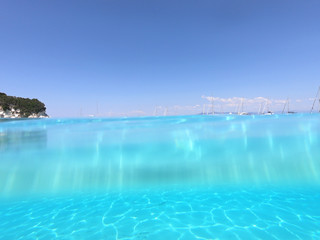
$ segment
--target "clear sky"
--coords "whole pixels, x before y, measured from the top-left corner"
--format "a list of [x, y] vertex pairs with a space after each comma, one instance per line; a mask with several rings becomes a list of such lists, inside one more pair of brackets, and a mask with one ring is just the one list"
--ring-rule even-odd
[[273, 99], [291, 98], [293, 107], [309, 109], [311, 105], [309, 98], [313, 98], [320, 83], [320, 1], [291, 0], [287, 1], [192, 0], [177, 1], [173, 0], [98, 0], [94, 1], [70, 0], [26, 1], [0, 0], [0, 91], [11, 95], [41, 99], [46, 105], [49, 115], [58, 117], [97, 114], [103, 116], [142, 111], [147, 115], [152, 114], [156, 105], [183, 109], [187, 106], [201, 105], [208, 102], [203, 96], [214, 96], [222, 98], [243, 97], [247, 98], [262, 97]]

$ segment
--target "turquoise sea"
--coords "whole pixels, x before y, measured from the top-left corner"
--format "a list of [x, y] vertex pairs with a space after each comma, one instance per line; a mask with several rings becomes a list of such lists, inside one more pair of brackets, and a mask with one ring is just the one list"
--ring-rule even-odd
[[0, 122], [0, 239], [190, 239], [303, 239], [320, 239], [320, 114], [295, 114], [294, 115], [248, 116], [227, 115], [154, 117], [134, 118], [56, 119], [6, 121]]

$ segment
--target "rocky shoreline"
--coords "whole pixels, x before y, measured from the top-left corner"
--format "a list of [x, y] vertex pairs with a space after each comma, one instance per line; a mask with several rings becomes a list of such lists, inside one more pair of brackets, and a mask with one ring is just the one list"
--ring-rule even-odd
[[[16, 109], [12, 108], [9, 110], [4, 111], [0, 105], [0, 118], [25, 118], [25, 117], [20, 114], [20, 109]], [[50, 117], [45, 113], [47, 112], [41, 112], [37, 113], [33, 113], [26, 118], [48, 118]]]
[[[25, 117], [21, 115], [21, 111], [20, 109], [16, 109], [12, 108], [9, 110], [4, 111], [2, 108], [2, 106], [0, 106], [0, 118], [8, 118], [12, 119], [19, 118], [25, 118]], [[45, 111], [44, 111], [37, 113], [33, 113], [26, 118], [49, 118]]]
[[9, 96], [4, 93], [0, 93], [0, 118], [3, 119], [27, 118], [46, 118], [50, 117], [46, 114], [46, 109], [45, 104], [41, 102], [37, 99], [21, 98], [22, 97]]

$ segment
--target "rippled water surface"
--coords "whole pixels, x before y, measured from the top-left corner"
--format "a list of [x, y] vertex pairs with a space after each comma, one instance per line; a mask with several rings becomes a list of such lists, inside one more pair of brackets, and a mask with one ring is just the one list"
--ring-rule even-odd
[[320, 115], [242, 116], [204, 116], [110, 119], [57, 119], [10, 121], [0, 122], [0, 239], [320, 239]]

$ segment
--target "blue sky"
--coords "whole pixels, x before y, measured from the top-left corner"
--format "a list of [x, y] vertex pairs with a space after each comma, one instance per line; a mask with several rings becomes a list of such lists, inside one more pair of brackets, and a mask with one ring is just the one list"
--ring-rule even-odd
[[136, 1], [132, 0], [62, 1], [27, 1], [1, 0], [0, 5], [0, 92], [23, 97], [37, 98], [46, 103], [49, 115], [59, 117], [64, 116], [68, 117], [98, 113], [102, 116], [108, 116], [139, 113], [149, 115], [153, 113], [155, 106], [159, 106], [186, 111], [194, 106], [208, 103], [205, 96], [213, 95], [222, 99], [236, 97], [254, 98], [261, 97], [278, 100], [289, 97], [292, 101], [292, 106], [298, 110], [309, 109], [311, 105], [309, 98], [313, 98], [320, 83], [320, 1], [241, 1], [237, 0], [223, 1], [178, 1], [156, 0]]

